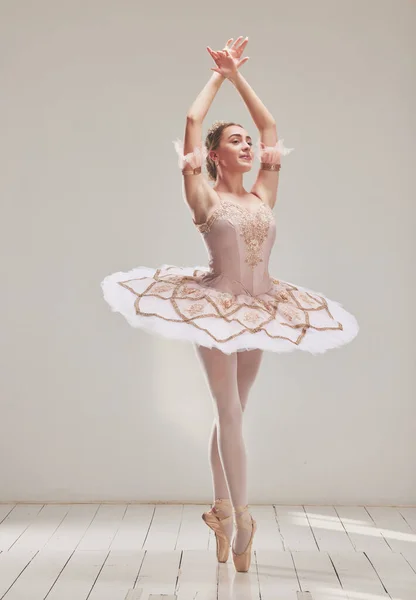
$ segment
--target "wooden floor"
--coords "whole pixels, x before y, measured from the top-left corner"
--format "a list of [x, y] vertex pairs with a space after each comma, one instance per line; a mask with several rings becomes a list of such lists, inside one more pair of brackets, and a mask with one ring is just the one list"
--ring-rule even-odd
[[376, 507], [355, 507], [259, 506], [250, 504], [250, 510], [258, 525], [253, 545], [253, 558], [249, 573], [235, 573], [231, 555], [227, 564], [216, 562], [214, 534], [200, 518], [209, 505], [75, 504], [68, 505], [0, 504], [0, 600], [145, 600], [149, 599], [178, 600], [378, 600], [384, 598], [399, 600], [416, 600], [416, 508]]

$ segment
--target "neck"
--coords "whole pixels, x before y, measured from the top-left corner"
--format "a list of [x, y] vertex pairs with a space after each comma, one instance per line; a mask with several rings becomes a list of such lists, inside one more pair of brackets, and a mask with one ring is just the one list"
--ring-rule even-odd
[[213, 189], [220, 192], [233, 194], [238, 196], [239, 195], [245, 195], [246, 192], [243, 186], [243, 173], [227, 173], [223, 175], [218, 174], [215, 184]]

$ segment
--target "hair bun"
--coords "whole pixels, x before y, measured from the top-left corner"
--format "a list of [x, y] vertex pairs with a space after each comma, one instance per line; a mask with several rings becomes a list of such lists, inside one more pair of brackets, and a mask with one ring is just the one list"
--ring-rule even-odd
[[227, 123], [227, 121], [219, 120], [215, 120], [208, 130], [207, 135], [212, 135], [218, 128], [226, 123]]

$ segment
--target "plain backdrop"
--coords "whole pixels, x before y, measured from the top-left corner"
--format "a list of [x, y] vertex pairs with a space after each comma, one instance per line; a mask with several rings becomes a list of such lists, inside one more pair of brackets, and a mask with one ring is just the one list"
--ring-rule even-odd
[[[340, 302], [359, 319], [360, 333], [351, 344], [317, 356], [298, 351], [288, 354], [266, 353], [245, 414], [244, 430], [248, 459], [250, 504], [416, 504], [414, 303], [415, 219], [414, 175], [415, 153], [415, 46], [416, 4], [408, 0], [299, 1], [146, 3], [130, 0], [0, 1], [0, 109], [1, 287], [0, 501], [79, 502], [211, 502], [212, 486], [208, 460], [208, 441], [213, 419], [212, 402], [193, 347], [188, 342], [167, 340], [130, 327], [121, 315], [112, 313], [102, 297], [100, 282], [107, 274], [143, 266], [207, 264], [206, 250], [182, 196], [182, 179], [172, 141], [183, 137], [186, 112], [211, 75], [213, 63], [205, 47], [222, 48], [229, 37], [250, 36], [242, 73], [276, 119], [279, 137], [296, 150], [283, 160], [276, 208], [277, 238], [269, 268], [272, 276], [314, 289]], [[204, 136], [214, 119], [237, 120], [258, 140], [258, 133], [237, 90], [225, 80], [204, 122]], [[258, 164], [245, 179], [246, 190], [253, 184]]]

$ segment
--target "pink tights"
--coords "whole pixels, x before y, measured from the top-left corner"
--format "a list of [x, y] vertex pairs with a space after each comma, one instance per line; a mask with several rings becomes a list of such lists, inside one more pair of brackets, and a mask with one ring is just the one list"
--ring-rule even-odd
[[202, 364], [213, 402], [214, 408], [214, 421], [209, 444], [209, 454], [214, 492], [214, 503], [216, 498], [230, 498], [233, 506], [243, 506], [248, 504], [247, 491], [247, 460], [242, 428], [244, 411], [247, 403], [249, 393], [259, 369], [263, 351], [258, 349], [233, 353], [228, 355], [215, 348], [196, 346], [197, 354]]

